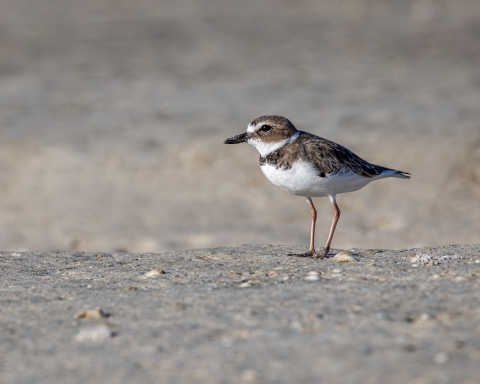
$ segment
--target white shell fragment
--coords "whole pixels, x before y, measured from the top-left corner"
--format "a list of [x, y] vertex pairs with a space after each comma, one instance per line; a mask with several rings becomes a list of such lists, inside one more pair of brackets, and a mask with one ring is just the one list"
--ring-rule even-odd
[[333, 258], [333, 259], [339, 262], [355, 262], [359, 260], [351, 253], [352, 252], [347, 251], [339, 251]]
[[156, 278], [160, 276], [161, 275], [165, 274], [165, 271], [158, 269], [153, 269], [155, 270], [151, 270], [145, 273], [144, 276], [146, 278]]
[[445, 255], [441, 256], [435, 255], [429, 255], [425, 253], [420, 253], [411, 258], [410, 262], [416, 264], [420, 263], [425, 264], [433, 262], [438, 262], [454, 260], [460, 260], [465, 258], [463, 257], [455, 254], [451, 255]]
[[319, 274], [317, 271], [310, 271], [307, 273], [307, 277], [306, 275], [305, 280], [310, 281], [318, 281], [320, 279]]
[[101, 325], [93, 327], [89, 327], [81, 329], [75, 337], [75, 341], [82, 343], [100, 343], [112, 337], [113, 337], [113, 333], [111, 329], [106, 325]]

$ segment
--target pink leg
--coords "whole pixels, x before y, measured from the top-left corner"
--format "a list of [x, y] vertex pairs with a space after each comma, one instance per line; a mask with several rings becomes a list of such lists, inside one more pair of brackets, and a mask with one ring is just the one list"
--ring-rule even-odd
[[327, 241], [327, 242], [324, 249], [318, 254], [314, 257], [321, 258], [325, 258], [327, 255], [330, 249], [330, 247], [333, 237], [338, 221], [340, 217], [341, 212], [335, 200], [331, 198], [333, 204], [334, 210], [333, 220], [332, 223]]
[[308, 196], [307, 201], [309, 205], [311, 213], [311, 217], [312, 221], [311, 226], [311, 233], [310, 246], [309, 251], [305, 254], [312, 257], [315, 253], [314, 241], [315, 235], [315, 229], [317, 214], [317, 212], [315, 208], [311, 198], [309, 197]]

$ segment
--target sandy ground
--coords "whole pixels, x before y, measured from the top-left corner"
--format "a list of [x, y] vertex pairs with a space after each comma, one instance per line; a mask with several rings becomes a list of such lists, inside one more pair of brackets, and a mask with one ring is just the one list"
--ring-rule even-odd
[[[280, 383], [445, 383], [468, 384], [480, 383], [480, 246], [459, 246], [402, 250], [354, 250], [355, 262], [339, 262], [332, 258], [322, 261], [288, 256], [306, 249], [292, 246], [253, 246], [249, 245], [153, 254], [61, 252], [33, 253], [1, 253], [0, 258], [2, 277], [0, 284], [0, 382], [5, 383]], [[151, 270], [163, 270], [163, 274], [146, 277]]]
[[[480, 11], [477, 0], [441, 1], [241, 1], [152, 1], [0, 0], [0, 250], [72, 250], [150, 252], [246, 243], [307, 244], [309, 235], [309, 211], [302, 198], [290, 196], [270, 184], [261, 173], [254, 147], [222, 145], [223, 139], [244, 131], [248, 122], [262, 114], [284, 114], [300, 128], [342, 143], [369, 161], [411, 172], [413, 180], [381, 180], [358, 192], [338, 197], [343, 214], [333, 245], [339, 247], [390, 248], [479, 242], [480, 192]], [[325, 240], [333, 211], [327, 199], [317, 199], [319, 244]]]

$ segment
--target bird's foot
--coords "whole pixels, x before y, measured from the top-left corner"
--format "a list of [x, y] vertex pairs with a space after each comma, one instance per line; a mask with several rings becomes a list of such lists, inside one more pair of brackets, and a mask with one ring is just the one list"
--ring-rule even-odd
[[304, 253], [298, 254], [288, 254], [288, 256], [303, 257], [309, 257], [319, 259], [325, 259], [331, 257], [333, 257], [328, 255], [329, 249], [324, 248], [323, 250], [317, 253], [317, 252], [310, 250]]
[[316, 258], [321, 259], [329, 258], [328, 254], [329, 250], [329, 248], [324, 248], [323, 250], [319, 252], [312, 256], [312, 257]]
[[308, 250], [310, 251], [308, 251], [304, 253], [296, 254], [292, 253], [288, 254], [288, 256], [303, 257], [315, 257], [315, 255], [316, 255], [314, 251]]

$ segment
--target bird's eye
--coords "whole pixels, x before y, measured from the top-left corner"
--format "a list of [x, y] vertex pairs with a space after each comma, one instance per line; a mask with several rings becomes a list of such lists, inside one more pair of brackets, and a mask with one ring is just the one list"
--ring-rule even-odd
[[272, 127], [268, 125], [264, 125], [260, 128], [261, 130], [261, 131], [265, 132], [269, 132], [272, 128]]

